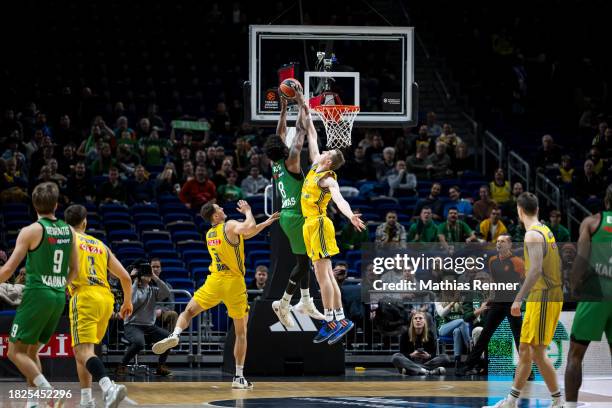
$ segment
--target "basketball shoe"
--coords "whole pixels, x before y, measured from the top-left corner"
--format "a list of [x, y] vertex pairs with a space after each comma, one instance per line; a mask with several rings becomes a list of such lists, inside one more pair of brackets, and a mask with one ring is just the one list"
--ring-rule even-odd
[[247, 380], [244, 376], [234, 376], [232, 384], [232, 388], [235, 389], [251, 389], [253, 388], [253, 384]]
[[287, 328], [291, 328], [295, 327], [295, 322], [291, 314], [291, 306], [283, 306], [280, 301], [273, 301], [272, 304], [272, 308], [281, 323]]
[[163, 354], [168, 350], [178, 345], [179, 341], [179, 336], [174, 334], [170, 334], [167, 338], [159, 341], [152, 346], [152, 351], [156, 354]]
[[354, 323], [350, 320], [346, 318], [336, 322], [339, 328], [332, 334], [329, 339], [328, 344], [332, 345], [340, 341], [343, 336], [354, 327]]
[[103, 398], [105, 408], [117, 408], [122, 400], [127, 396], [127, 390], [125, 386], [121, 384], [116, 384], [113, 381], [112, 387], [108, 391], [104, 393]]
[[322, 326], [317, 334], [313, 339], [313, 343], [321, 343], [327, 340], [334, 335], [334, 334], [340, 327], [338, 323], [339, 322], [331, 321], [329, 322], [325, 322]]
[[295, 311], [307, 315], [313, 319], [318, 320], [324, 320], [325, 316], [320, 312], [317, 309], [312, 298], [308, 297], [307, 299], [301, 298], [299, 302], [292, 308]]
[[484, 406], [481, 408], [516, 408], [518, 407], [517, 402], [517, 400], [512, 401], [508, 398], [504, 398], [496, 403], [495, 405], [491, 406]]

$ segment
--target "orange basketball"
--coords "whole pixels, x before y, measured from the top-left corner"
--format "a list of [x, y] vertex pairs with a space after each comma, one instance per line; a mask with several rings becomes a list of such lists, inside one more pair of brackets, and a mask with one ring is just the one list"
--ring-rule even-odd
[[279, 93], [284, 97], [290, 100], [295, 99], [296, 95], [296, 90], [302, 91], [302, 86], [299, 81], [293, 78], [288, 78], [283, 80], [279, 86]]

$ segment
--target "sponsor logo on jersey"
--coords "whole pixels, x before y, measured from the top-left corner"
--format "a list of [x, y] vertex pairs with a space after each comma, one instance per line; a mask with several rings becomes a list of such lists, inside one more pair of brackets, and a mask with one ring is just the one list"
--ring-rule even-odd
[[43, 284], [49, 287], [58, 288], [67, 286], [66, 285], [66, 278], [62, 276], [56, 276], [42, 275], [41, 278]]
[[217, 238], [218, 239], [208, 239], [207, 241], [207, 245], [210, 246], [216, 246], [221, 245], [221, 240]]
[[87, 243], [81, 243], [79, 246], [80, 249], [86, 252], [94, 254], [103, 254], [104, 252], [102, 248], [86, 244]]
[[48, 235], [55, 236], [62, 236], [69, 235], [71, 234], [70, 229], [68, 226], [62, 227], [51, 226], [47, 226], [46, 225], [45, 230]]

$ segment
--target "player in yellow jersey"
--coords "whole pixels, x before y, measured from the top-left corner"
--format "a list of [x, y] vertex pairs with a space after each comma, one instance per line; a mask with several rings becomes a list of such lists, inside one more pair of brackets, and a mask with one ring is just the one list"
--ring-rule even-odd
[[131, 294], [132, 288], [129, 274], [106, 245], [97, 239], [85, 234], [87, 223], [87, 210], [81, 205], [72, 205], [65, 210], [65, 220], [75, 231], [79, 268], [76, 277], [68, 287], [71, 297], [69, 304], [69, 315], [71, 326], [72, 345], [77, 365], [77, 371], [81, 388], [80, 407], [95, 407], [92, 395], [92, 378], [98, 380], [103, 393], [104, 407], [116, 407], [127, 395], [126, 387], [111, 381], [107, 375], [103, 362], [94, 354], [94, 346], [100, 343], [105, 333], [113, 311], [114, 301], [107, 278], [107, 270], [119, 279], [124, 293], [124, 301], [120, 310], [121, 317], [126, 319], [132, 312]]
[[304, 240], [307, 254], [313, 262], [316, 277], [319, 284], [324, 308], [325, 322], [313, 340], [316, 344], [326, 341], [330, 344], [338, 342], [354, 325], [344, 314], [340, 290], [333, 273], [331, 257], [340, 252], [336, 243], [334, 226], [332, 222], [327, 216], [327, 206], [330, 200], [334, 201], [339, 210], [347, 217], [358, 231], [365, 230], [365, 225], [358, 215], [353, 213], [348, 203], [341, 195], [335, 171], [343, 165], [345, 161], [341, 151], [337, 149], [319, 152], [316, 132], [307, 105], [302, 105], [305, 112], [302, 117], [306, 119], [306, 125], [310, 157], [312, 162], [312, 166], [303, 183], [301, 198], [301, 207], [305, 220], [303, 228]]
[[227, 220], [223, 208], [210, 202], [203, 206], [201, 210], [201, 216], [212, 225], [206, 234], [206, 242], [212, 262], [209, 268], [210, 273], [203, 286], [198, 289], [184, 311], [179, 316], [173, 333], [165, 339], [153, 344], [153, 352], [160, 355], [178, 344], [181, 332], [189, 326], [191, 320], [199, 314], [223, 302], [227, 308], [229, 317], [233, 320], [235, 331], [234, 355], [236, 363], [236, 371], [232, 384], [232, 388], [241, 389], [251, 389], [253, 385], [244, 378], [243, 371], [247, 345], [246, 337], [249, 307], [247, 300], [246, 285], [244, 279], [245, 272], [244, 241], [256, 235], [279, 218], [279, 213], [275, 213], [262, 223], [256, 224], [249, 204], [242, 200], [238, 202], [237, 210], [247, 218], [243, 221]]
[[547, 348], [552, 340], [560, 315], [563, 297], [560, 258], [554, 236], [549, 228], [538, 221], [538, 198], [533, 194], [525, 191], [517, 198], [517, 213], [526, 230], [524, 248], [526, 278], [511, 307], [512, 316], [520, 316], [522, 301], [526, 300], [526, 307], [521, 330], [519, 353], [519, 360], [516, 370], [512, 389], [507, 397], [496, 404], [494, 408], [514, 408], [531, 372], [532, 363], [535, 362], [551, 394], [553, 408], [564, 407], [554, 368], [546, 353]]

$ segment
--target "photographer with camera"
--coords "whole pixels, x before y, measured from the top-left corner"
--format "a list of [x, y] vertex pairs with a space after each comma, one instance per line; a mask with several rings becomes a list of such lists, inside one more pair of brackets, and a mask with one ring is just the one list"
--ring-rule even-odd
[[[131, 276], [135, 278], [132, 288], [132, 294], [133, 314], [124, 322], [124, 336], [130, 343], [123, 357], [121, 365], [117, 369], [117, 375], [124, 375], [128, 374], [127, 365], [144, 347], [146, 343], [152, 344], [165, 338], [170, 334], [167, 330], [155, 325], [156, 317], [156, 303], [166, 299], [171, 293], [168, 287], [157, 275], [152, 272], [151, 264], [141, 260], [129, 268]], [[169, 351], [160, 355], [155, 375], [167, 376], [172, 374], [165, 364]], [[151, 285], [151, 280], [156, 285]]]

